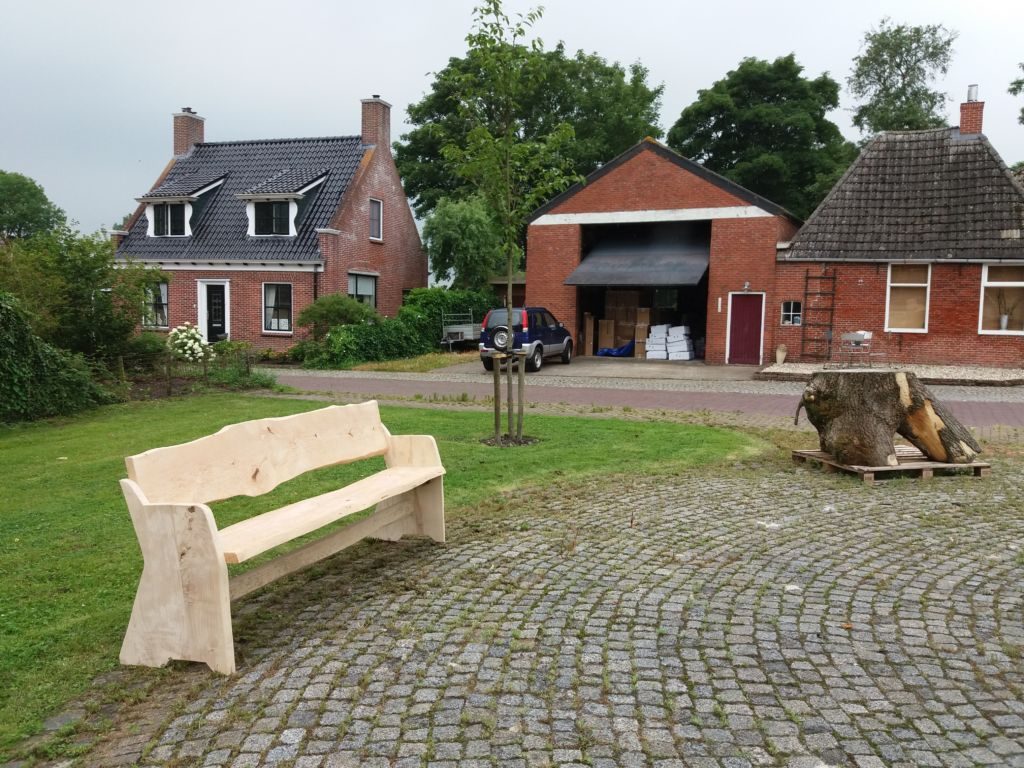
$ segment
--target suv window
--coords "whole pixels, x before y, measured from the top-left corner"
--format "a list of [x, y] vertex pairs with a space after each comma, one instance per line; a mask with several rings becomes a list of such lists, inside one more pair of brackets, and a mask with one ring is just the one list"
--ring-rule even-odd
[[[499, 326], [507, 326], [507, 309], [492, 309], [487, 317], [486, 329], [493, 329]], [[513, 320], [515, 326], [522, 326], [522, 314], [520, 310], [513, 310]]]
[[550, 313], [545, 311], [543, 314], [543, 318], [542, 320], [543, 324], [549, 326], [547, 327], [553, 328], [556, 326], [556, 322], [554, 318]]

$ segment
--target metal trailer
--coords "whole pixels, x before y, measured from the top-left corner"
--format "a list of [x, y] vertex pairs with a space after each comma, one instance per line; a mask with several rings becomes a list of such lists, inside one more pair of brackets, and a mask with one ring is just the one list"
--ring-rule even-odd
[[447, 346], [450, 352], [458, 344], [479, 341], [481, 329], [481, 323], [474, 320], [471, 312], [463, 313], [442, 313], [442, 337], [440, 342], [442, 346]]

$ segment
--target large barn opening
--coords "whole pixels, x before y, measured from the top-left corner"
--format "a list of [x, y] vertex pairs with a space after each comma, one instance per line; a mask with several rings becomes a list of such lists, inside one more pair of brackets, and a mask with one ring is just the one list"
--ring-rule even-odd
[[[580, 355], [596, 355], [601, 350], [613, 349], [638, 358], [685, 360], [703, 359], [706, 327], [711, 229], [711, 221], [688, 221], [582, 225], [581, 230], [581, 263], [566, 279], [566, 284], [577, 286], [577, 324], [582, 331]], [[663, 325], [675, 328], [671, 354], [662, 338]]]

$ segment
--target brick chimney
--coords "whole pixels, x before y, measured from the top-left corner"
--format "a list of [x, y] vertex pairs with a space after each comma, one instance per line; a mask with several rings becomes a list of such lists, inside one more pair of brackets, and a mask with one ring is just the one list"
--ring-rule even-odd
[[960, 121], [959, 130], [962, 135], [978, 134], [982, 133], [984, 102], [977, 101], [977, 85], [970, 85], [968, 89], [967, 101], [961, 104], [960, 111]]
[[191, 107], [183, 107], [181, 112], [173, 115], [173, 151], [175, 157], [181, 157], [189, 154], [194, 144], [204, 142], [204, 126], [205, 118], [201, 117], [194, 112]]
[[371, 98], [362, 100], [362, 125], [361, 136], [363, 144], [382, 146], [390, 150], [390, 112], [391, 104], [381, 99], [379, 95], [375, 94]]

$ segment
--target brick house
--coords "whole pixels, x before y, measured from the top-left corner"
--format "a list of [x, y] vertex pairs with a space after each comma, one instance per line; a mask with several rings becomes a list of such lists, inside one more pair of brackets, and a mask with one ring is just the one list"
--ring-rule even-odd
[[843, 333], [870, 331], [872, 348], [890, 362], [1020, 366], [1024, 358], [1024, 186], [1011, 174], [981, 131], [983, 102], [964, 103], [959, 128], [881, 134], [869, 144], [804, 226], [788, 212], [649, 139], [633, 147], [534, 213], [528, 228], [526, 303], [549, 307], [574, 335], [578, 354], [594, 353], [599, 341], [587, 321], [614, 318], [616, 347], [625, 341], [632, 326], [627, 302], [651, 324], [686, 324], [709, 364], [768, 364], [779, 345], [786, 345], [789, 360], [822, 361], [839, 357]]
[[602, 319], [620, 311], [618, 328], [629, 327], [630, 308], [621, 306], [624, 299], [647, 311], [650, 324], [688, 325], [699, 346], [703, 338], [707, 363], [762, 364], [773, 341], [771, 319], [774, 300], [775, 262], [778, 242], [790, 240], [801, 222], [781, 207], [679, 155], [655, 140], [647, 138], [588, 176], [584, 183], [568, 189], [532, 215], [527, 235], [526, 303], [548, 307], [574, 335], [579, 355], [593, 353], [598, 345], [595, 332], [583, 328], [585, 318]]
[[833, 357], [843, 333], [871, 331], [873, 348], [891, 362], [1020, 366], [1024, 361], [1024, 190], [982, 133], [983, 102], [969, 100], [961, 106], [960, 127], [921, 131], [887, 132], [873, 139], [787, 247], [780, 248], [776, 276], [776, 301], [799, 307], [802, 324], [778, 327], [775, 337], [800, 359], [820, 359], [827, 355], [831, 336]]
[[187, 107], [173, 117], [173, 159], [140, 203], [124, 232], [113, 232], [119, 260], [129, 259], [163, 270], [171, 279], [154, 290], [143, 327], [161, 331], [188, 321], [197, 324], [208, 340], [246, 340], [261, 349], [285, 350], [298, 339], [295, 322], [300, 312], [321, 294], [344, 293], [372, 305], [383, 315], [394, 316], [401, 304], [404, 291], [427, 285], [427, 262], [390, 149], [390, 105], [376, 96], [362, 101], [362, 130], [359, 136], [219, 142], [204, 142], [204, 120]]

